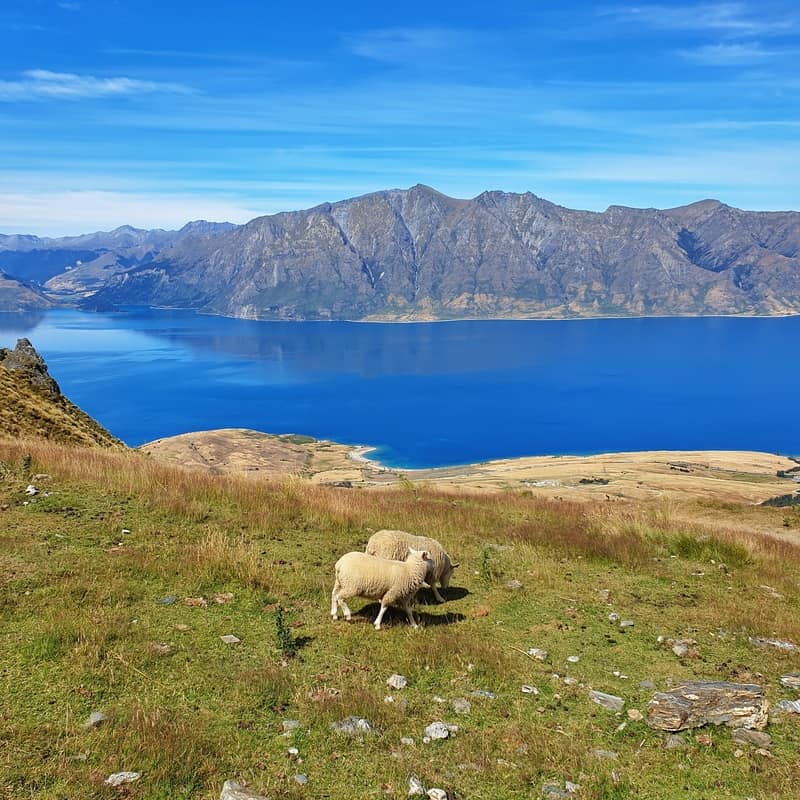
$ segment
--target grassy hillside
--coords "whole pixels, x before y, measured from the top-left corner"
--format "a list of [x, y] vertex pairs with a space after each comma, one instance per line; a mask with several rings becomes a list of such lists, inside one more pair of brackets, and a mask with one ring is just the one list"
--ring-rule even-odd
[[[159, 465], [139, 453], [72, 448], [42, 441], [0, 441], [0, 741], [0, 796], [50, 798], [217, 798], [224, 779], [235, 778], [273, 798], [405, 798], [410, 774], [463, 799], [541, 797], [543, 783], [579, 783], [578, 798], [782, 798], [795, 796], [800, 764], [800, 718], [776, 717], [768, 729], [775, 743], [766, 755], [733, 742], [727, 728], [684, 733], [680, 748], [664, 749], [664, 736], [625, 712], [645, 709], [651, 680], [659, 690], [688, 678], [747, 681], [763, 684], [771, 701], [793, 696], [778, 677], [798, 668], [798, 653], [751, 644], [751, 635], [800, 641], [800, 552], [795, 545], [732, 527], [676, 524], [676, 508], [667, 504], [571, 505], [519, 493], [453, 495], [415, 487], [370, 491], [324, 488], [303, 482], [265, 483]], [[419, 604], [423, 628], [415, 633], [398, 613], [380, 633], [371, 628], [377, 604], [354, 600], [354, 623], [332, 623], [328, 615], [333, 563], [342, 552], [362, 548], [370, 532], [381, 527], [402, 528], [437, 536], [461, 563], [445, 606]], [[333, 733], [330, 725], [350, 715], [365, 717], [382, 733], [352, 739]], [[614, 715], [588, 700], [588, 687], [622, 696], [627, 710]], [[437, 719], [460, 727], [451, 739], [422, 744], [424, 727]], [[106, 775], [122, 770], [142, 772], [141, 780], [120, 791], [103, 785]], [[678, 659], [657, 637], [692, 638], [695, 652]], [[33, 472], [49, 474], [33, 499], [23, 494]], [[408, 688], [390, 691], [384, 682], [395, 671], [409, 677]], [[747, 507], [745, 520], [789, 511]], [[96, 730], [83, 727], [93, 710], [109, 716]], [[612, 611], [635, 623], [624, 632], [607, 620]], [[532, 646], [550, 651], [544, 664], [525, 654]], [[284, 738], [282, 721], [299, 720], [300, 728]], [[470, 713], [456, 714], [453, 700], [467, 699]], [[278, 609], [284, 618], [282, 637], [275, 634]], [[735, 519], [740, 509], [727, 503], [724, 514]], [[226, 633], [242, 640], [231, 646], [220, 641]], [[522, 684], [538, 687], [539, 695], [522, 693]], [[185, 604], [201, 596], [208, 606]]]
[[[15, 437], [33, 436], [76, 445], [98, 445], [104, 447], [123, 447], [122, 443], [84, 412], [62, 395], [57, 385], [47, 374], [47, 369], [28, 341], [23, 339], [15, 351], [0, 348], [0, 435]], [[13, 364], [13, 368], [7, 368], [6, 364]]]

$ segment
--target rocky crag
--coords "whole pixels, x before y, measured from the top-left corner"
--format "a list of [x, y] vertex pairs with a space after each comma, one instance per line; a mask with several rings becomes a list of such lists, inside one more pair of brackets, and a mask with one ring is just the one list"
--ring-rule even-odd
[[44, 438], [64, 443], [92, 446], [124, 448], [122, 443], [64, 396], [55, 380], [50, 376], [46, 364], [28, 339], [19, 339], [15, 349], [0, 348], [0, 436], [17, 438], [26, 437]]

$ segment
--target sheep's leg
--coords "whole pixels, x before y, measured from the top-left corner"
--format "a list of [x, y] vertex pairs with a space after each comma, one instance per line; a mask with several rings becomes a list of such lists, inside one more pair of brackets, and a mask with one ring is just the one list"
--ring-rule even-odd
[[382, 620], [389, 605], [381, 602], [381, 607], [377, 617], [374, 624], [376, 630], [380, 630], [381, 626]]
[[352, 614], [350, 609], [342, 597], [340, 592], [337, 596], [338, 603], [343, 612], [345, 620], [349, 622], [351, 619]]
[[434, 595], [435, 599], [439, 604], [445, 602], [445, 598], [440, 594], [435, 584], [431, 584], [431, 588]]
[[407, 615], [410, 624], [412, 628], [416, 629], [419, 627], [414, 617], [413, 611], [410, 602], [406, 602], [404, 605], [404, 609]]
[[339, 585], [337, 580], [334, 584], [331, 595], [331, 616], [334, 621], [337, 620], [338, 616], [337, 612], [338, 608], [338, 593]]

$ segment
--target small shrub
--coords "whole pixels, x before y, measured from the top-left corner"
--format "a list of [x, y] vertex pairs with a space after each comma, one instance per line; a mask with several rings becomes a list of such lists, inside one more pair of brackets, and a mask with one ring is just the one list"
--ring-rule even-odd
[[289, 658], [295, 656], [297, 649], [297, 643], [294, 638], [285, 617], [283, 608], [279, 605], [274, 613], [275, 637], [277, 648], [284, 658]]

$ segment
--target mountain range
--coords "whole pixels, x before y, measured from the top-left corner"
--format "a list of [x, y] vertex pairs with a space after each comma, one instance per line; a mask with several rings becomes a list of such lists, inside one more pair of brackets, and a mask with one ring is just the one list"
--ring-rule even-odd
[[800, 312], [800, 212], [747, 212], [710, 199], [666, 210], [612, 206], [603, 212], [578, 211], [559, 206], [529, 193], [486, 192], [470, 200], [452, 198], [419, 184], [407, 190], [387, 190], [306, 210], [259, 217], [245, 224], [193, 222], [178, 231], [146, 231], [125, 227], [110, 232], [58, 239], [0, 235], [0, 309], [12, 283], [29, 308], [62, 302], [100, 311], [127, 305], [193, 308], [205, 313], [256, 319], [326, 319], [395, 320], [464, 318], [743, 314], [771, 315]]

